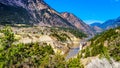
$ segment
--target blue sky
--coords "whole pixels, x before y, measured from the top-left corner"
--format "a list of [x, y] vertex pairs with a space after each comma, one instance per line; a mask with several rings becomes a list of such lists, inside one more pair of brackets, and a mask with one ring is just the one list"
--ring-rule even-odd
[[48, 4], [54, 9], [59, 12], [69, 12], [74, 14], [78, 17], [84, 21], [89, 24], [90, 23], [97, 22], [101, 22], [101, 23], [109, 19], [113, 19], [118, 17], [119, 15], [120, 17], [120, 0], [46, 0], [44, 1]]

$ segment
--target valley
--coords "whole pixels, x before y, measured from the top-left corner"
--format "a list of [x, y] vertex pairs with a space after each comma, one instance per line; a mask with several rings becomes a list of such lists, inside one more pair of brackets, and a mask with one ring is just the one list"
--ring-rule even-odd
[[[90, 25], [83, 20], [81, 19], [84, 19], [79, 17], [76, 14], [68, 12], [59, 12], [55, 9], [54, 9], [43, 0], [0, 0], [0, 68], [120, 68], [120, 17], [113, 19], [108, 20], [102, 23], [97, 22], [90, 24]], [[90, 19], [89, 15], [85, 17]]]

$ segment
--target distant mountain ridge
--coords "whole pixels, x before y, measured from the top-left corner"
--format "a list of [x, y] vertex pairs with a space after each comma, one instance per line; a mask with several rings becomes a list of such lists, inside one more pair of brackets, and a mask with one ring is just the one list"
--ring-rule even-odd
[[119, 26], [120, 26], [120, 17], [117, 17], [119, 18], [109, 20], [102, 24], [104, 26], [101, 26], [101, 28], [106, 29], [115, 28]]
[[119, 18], [113, 19], [107, 20], [107, 21], [101, 24], [99, 23], [95, 23], [89, 25], [93, 26], [97, 26], [105, 30], [112, 29], [110, 28], [115, 28], [120, 26], [120, 17], [117, 17]]
[[[61, 14], [56, 11], [49, 6], [49, 5], [44, 2], [44, 0], [0, 0], [0, 23], [4, 24], [6, 23], [15, 24], [13, 23], [22, 24], [29, 24], [41, 26], [52, 26], [65, 27], [69, 27], [81, 30], [86, 33], [92, 35], [94, 34], [94, 30], [88, 25], [83, 22], [83, 21], [79, 19], [75, 16], [74, 15], [71, 17], [75, 17], [72, 20], [74, 21], [69, 20], [71, 19], [70, 17], [68, 21], [68, 18], [65, 18], [63, 15], [63, 13]], [[78, 20], [79, 22], [77, 23], [79, 23], [78, 27], [76, 24]]]
[[90, 26], [94, 26], [92, 27], [96, 26], [100, 27], [102, 24], [98, 22], [93, 22], [95, 23], [90, 24]]

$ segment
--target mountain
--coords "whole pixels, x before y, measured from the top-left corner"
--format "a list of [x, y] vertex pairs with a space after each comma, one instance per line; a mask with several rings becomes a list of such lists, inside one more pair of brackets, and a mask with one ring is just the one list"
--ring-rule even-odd
[[106, 29], [115, 28], [119, 26], [120, 26], [120, 17], [117, 17], [119, 18], [109, 20], [103, 23], [101, 27], [101, 28]]
[[120, 26], [120, 17], [119, 17], [115, 19], [113, 19], [107, 20], [107, 21], [101, 24], [99, 23], [94, 23], [90, 25], [92, 26], [96, 26], [101, 28], [105, 30], [112, 29], [110, 28], [115, 28], [119, 26]]
[[64, 12], [62, 13], [61, 14], [64, 19], [65, 19], [78, 29], [79, 29], [85, 32], [86, 33], [93, 35], [94, 35], [95, 31], [93, 28], [86, 24], [80, 19], [76, 16], [71, 13]]
[[97, 26], [93, 26], [93, 29], [97, 32], [95, 33], [99, 33], [103, 32], [103, 29]]
[[70, 23], [61, 17], [59, 13], [58, 13], [50, 7], [42, 0], [0, 0], [0, 12], [1, 18], [0, 16], [1, 21], [0, 22], [17, 23], [33, 24], [42, 25], [48, 25], [55, 26], [53, 25], [60, 26], [66, 26], [68, 25], [73, 27]]
[[[43, 26], [52, 26], [67, 27], [71, 27], [76, 29], [76, 28], [83, 31], [84, 32], [88, 34], [93, 35], [94, 33], [93, 29], [88, 25], [83, 22], [83, 21], [79, 19], [75, 16], [69, 13], [65, 14], [66, 13], [59, 14], [61, 13], [59, 13], [53, 9], [47, 4], [43, 1], [45, 0], [0, 0], [0, 23], [3, 24], [7, 23], [8, 24], [29, 24]], [[70, 14], [71, 17], [67, 18], [65, 17], [69, 17], [66, 15], [69, 15]]]
[[101, 33], [103, 30], [101, 27], [102, 24], [98, 22], [97, 22], [90, 24], [91, 28], [92, 26], [93, 28], [96, 32], [97, 33]]
[[100, 27], [101, 25], [101, 23], [97, 22], [90, 24], [90, 26], [96, 26]]

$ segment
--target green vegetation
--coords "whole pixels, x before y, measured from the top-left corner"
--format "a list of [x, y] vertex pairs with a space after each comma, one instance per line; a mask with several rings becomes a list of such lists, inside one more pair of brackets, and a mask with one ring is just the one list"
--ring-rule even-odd
[[99, 45], [91, 45], [89, 46], [85, 49], [81, 51], [81, 52], [85, 54], [83, 57], [85, 58], [95, 56], [100, 55], [100, 57], [104, 57], [108, 59], [110, 59], [110, 58], [107, 48], [101, 44]]
[[60, 27], [59, 29], [70, 32], [72, 34], [78, 38], [86, 37], [88, 36], [81, 31], [77, 29], [68, 28]]
[[109, 49], [110, 55], [111, 56], [117, 61], [120, 61], [120, 42], [119, 44], [113, 45], [112, 44], [109, 48], [108, 46]]
[[40, 65], [44, 65], [50, 60], [48, 60], [50, 55], [54, 54], [54, 53], [50, 46], [45, 45], [44, 47], [37, 44], [19, 44], [17, 45], [12, 45], [6, 50], [0, 50], [0, 66], [3, 67], [12, 67], [10, 68], [14, 67], [18, 67], [16, 68], [20, 67], [24, 67], [25, 65], [29, 66], [30, 65], [33, 67], [39, 67]]
[[63, 33], [60, 34], [54, 33], [52, 34], [51, 35], [51, 36], [56, 37], [58, 41], [64, 42], [68, 40], [66, 39], [70, 39], [70, 38], [67, 34]]
[[[110, 38], [112, 38], [112, 37], [116, 38], [118, 36], [118, 33], [117, 32], [115, 32], [115, 29], [110, 29], [110, 30], [106, 31], [96, 36], [94, 38], [89, 41], [93, 41], [96, 40], [96, 42], [94, 44], [98, 44], [99, 42], [104, 43], [104, 41], [108, 40], [109, 42]], [[100, 38], [98, 39], [98, 38]], [[97, 39], [97, 40], [96, 39]]]
[[15, 40], [14, 37], [14, 33], [13, 33], [11, 28], [10, 27], [6, 27], [2, 30], [0, 30], [0, 68], [24, 68], [28, 67], [33, 68], [73, 68], [77, 67], [79, 68], [83, 68], [83, 67], [80, 62], [80, 58], [71, 59], [70, 61], [65, 61], [65, 57], [59, 54], [55, 54], [53, 50], [50, 45], [48, 45], [45, 43], [44, 43], [40, 45], [39, 43], [35, 43], [23, 44], [22, 43], [18, 44], [13, 44]]
[[99, 55], [99, 57], [104, 57], [108, 59], [110, 59], [110, 57], [114, 58], [116, 61], [120, 61], [120, 27], [117, 27], [119, 28], [111, 29], [100, 34], [96, 36], [89, 41], [91, 42], [90, 46], [86, 47], [86, 49], [82, 50], [81, 53], [84, 53], [84, 57], [82, 54], [80, 55], [85, 58], [87, 57], [90, 57]]
[[[91, 42], [90, 46], [87, 47], [81, 51], [79, 56], [77, 58], [73, 58], [67, 61], [66, 62], [65, 57], [59, 54], [55, 54], [51, 46], [46, 44], [46, 43], [41, 44], [37, 43], [21, 44], [23, 43], [17, 44], [12, 44], [16, 41], [14, 37], [15, 36], [10, 27], [4, 27], [4, 29], [0, 30], [0, 68], [17, 68], [22, 67], [41, 68], [84, 68], [84, 67], [81, 63], [80, 59], [94, 56], [104, 57], [108, 59], [110, 59], [110, 57], [113, 57], [116, 61], [120, 61], [120, 32], [120, 28], [112, 29], [109, 30], [98, 35], [89, 41], [91, 41]], [[58, 30], [56, 29], [52, 30], [55, 31], [52, 35], [53, 36], [57, 37], [58, 40], [63, 42], [71, 38], [64, 33], [65, 32], [57, 34], [55, 30]], [[107, 41], [107, 47], [105, 43], [105, 42]], [[117, 29], [117, 33], [116, 31]]]
[[[73, 35], [78, 38], [80, 38], [87, 37], [85, 36], [87, 35], [82, 32], [76, 29], [69, 28], [59, 27], [51, 27], [50, 29], [51, 33], [52, 31], [51, 36], [56, 37], [58, 41], [64, 42], [68, 40], [67, 39], [71, 40], [71, 39], [65, 32], [71, 33]], [[61, 31], [62, 31], [62, 32], [61, 33]]]
[[[7, 48], [8, 47], [15, 41], [14, 37], [14, 33], [13, 33], [11, 28], [9, 27], [4, 27], [4, 29], [2, 30], [0, 30], [0, 33], [5, 35], [1, 36], [3, 37], [0, 37], [0, 44], [1, 42], [0, 46], [4, 47], [2, 48]], [[5, 46], [2, 46], [3, 45]]]
[[68, 64], [68, 68], [83, 68], [85, 67], [81, 64], [80, 57], [76, 57], [78, 58], [73, 58], [69, 60], [67, 64]]
[[66, 32], [68, 32], [74, 35], [75, 37], [80, 38], [86, 37], [88, 36], [81, 31], [77, 29], [69, 28], [61, 27], [55, 28], [57, 27], [52, 27], [51, 30], [52, 32], [56, 32], [62, 30]]
[[3, 7], [3, 9], [0, 9], [0, 24], [4, 25], [9, 24], [11, 25], [17, 23], [17, 24], [20, 23], [25, 24], [29, 24], [30, 20], [31, 20], [30, 17], [30, 16], [26, 10], [21, 7], [17, 8], [17, 7], [10, 6], [6, 6], [6, 5], [0, 3], [1, 7]]
[[33, 67], [38, 67], [42, 65], [48, 64], [49, 63], [45, 63], [49, 61], [48, 58], [49, 60], [49, 56], [54, 54], [54, 52], [51, 47], [50, 45], [45, 45], [47, 44], [41, 45], [37, 44], [39, 43], [22, 44], [15, 45], [11, 44], [14, 42], [14, 33], [10, 32], [13, 31], [9, 28], [7, 27], [2, 30], [1, 31], [2, 34], [3, 32], [4, 36], [0, 38], [1, 42], [0, 40], [1, 45], [0, 50], [0, 68], [2, 67], [3, 68], [7, 67], [8, 68], [8, 67], [13, 68], [11, 67], [15, 67], [19, 68], [17, 67], [29, 66], [31, 65]]

